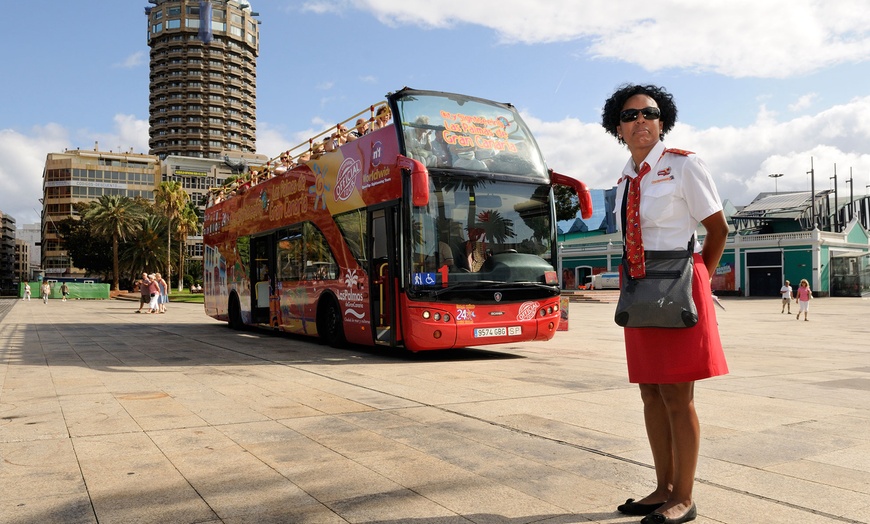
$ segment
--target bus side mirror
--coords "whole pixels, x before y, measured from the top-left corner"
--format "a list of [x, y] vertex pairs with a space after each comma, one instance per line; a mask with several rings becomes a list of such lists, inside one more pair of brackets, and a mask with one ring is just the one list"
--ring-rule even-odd
[[581, 211], [581, 218], [586, 219], [591, 218], [593, 211], [591, 193], [586, 184], [581, 181], [554, 171], [550, 169], [551, 184], [557, 184], [567, 186], [573, 189], [577, 194]]
[[420, 162], [402, 155], [397, 155], [397, 165], [402, 169], [410, 171], [411, 184], [412, 188], [412, 202], [414, 206], [419, 207], [427, 206], [429, 202], [429, 174], [427, 168]]

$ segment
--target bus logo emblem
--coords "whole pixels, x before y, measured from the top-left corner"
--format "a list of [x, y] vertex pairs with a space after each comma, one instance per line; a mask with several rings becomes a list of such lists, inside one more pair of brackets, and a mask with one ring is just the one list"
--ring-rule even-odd
[[335, 201], [345, 201], [352, 195], [356, 185], [356, 181], [361, 169], [360, 162], [352, 158], [347, 158], [341, 164], [337, 173], [334, 194]]
[[372, 145], [372, 149], [371, 160], [372, 166], [376, 167], [381, 164], [382, 149], [382, 145], [380, 141], [375, 141]]
[[503, 296], [502, 293], [498, 292], [494, 293], [494, 299], [496, 302], [500, 302]]
[[521, 321], [534, 319], [537, 311], [541, 304], [537, 302], [525, 302], [520, 306], [519, 311], [517, 316], [517, 320]]

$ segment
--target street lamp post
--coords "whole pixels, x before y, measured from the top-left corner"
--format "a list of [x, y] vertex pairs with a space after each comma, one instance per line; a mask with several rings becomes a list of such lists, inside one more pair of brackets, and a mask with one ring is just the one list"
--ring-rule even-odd
[[852, 167], [850, 167], [850, 177], [847, 181], [849, 182], [850, 188], [849, 211], [849, 221], [853, 220], [853, 213], [854, 193], [853, 184]]
[[835, 162], [834, 167], [833, 176], [828, 178], [833, 180], [834, 200], [834, 232], [840, 232], [839, 223], [838, 200], [837, 177], [836, 166]]
[[775, 194], [778, 194], [778, 178], [779, 178], [785, 175], [782, 173], [775, 173], [767, 175], [775, 180]]

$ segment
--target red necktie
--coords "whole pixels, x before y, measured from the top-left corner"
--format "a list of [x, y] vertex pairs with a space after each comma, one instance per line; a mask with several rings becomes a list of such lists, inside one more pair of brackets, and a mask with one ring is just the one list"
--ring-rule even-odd
[[625, 240], [629, 273], [632, 278], [645, 278], [645, 262], [639, 214], [640, 200], [640, 186], [641, 180], [651, 169], [650, 165], [644, 162], [637, 176], [629, 180], [626, 209]]

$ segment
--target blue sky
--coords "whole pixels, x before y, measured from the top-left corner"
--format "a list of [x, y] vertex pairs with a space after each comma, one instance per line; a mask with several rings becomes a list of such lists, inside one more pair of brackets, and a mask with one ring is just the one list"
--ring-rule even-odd
[[[600, 106], [616, 87], [624, 82], [662, 84], [676, 96], [680, 120], [666, 139], [667, 145], [695, 151], [709, 164], [723, 198], [743, 206], [761, 191], [809, 190], [810, 161], [814, 162], [817, 189], [831, 188], [835, 163], [841, 195], [848, 194], [851, 167], [855, 194], [864, 194], [870, 181], [870, 13], [863, 0], [841, 0], [833, 6], [810, 0], [735, 0], [728, 2], [573, 0], [474, 0], [335, 0], [329, 1], [250, 0], [262, 23], [257, 85], [258, 152], [271, 156], [405, 86], [459, 92], [516, 104], [535, 133], [549, 167], [601, 189], [613, 186], [628, 155], [600, 126]], [[148, 51], [146, 36], [145, 0], [89, 0], [82, 2], [32, 0], [4, 3], [7, 25], [0, 34], [0, 60], [5, 74], [0, 86], [0, 184], [0, 211], [13, 215], [19, 225], [37, 222], [45, 155], [68, 148], [132, 149], [148, 152]], [[775, 184], [770, 173], [785, 173]]]

